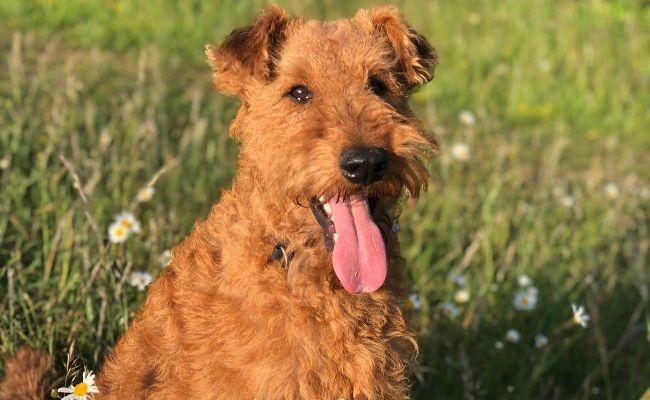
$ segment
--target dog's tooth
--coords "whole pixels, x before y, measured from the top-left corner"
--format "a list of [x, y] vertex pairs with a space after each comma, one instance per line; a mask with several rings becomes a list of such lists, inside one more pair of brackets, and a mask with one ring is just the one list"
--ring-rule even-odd
[[330, 218], [332, 217], [332, 210], [331, 206], [327, 203], [324, 203], [323, 205], [323, 209]]
[[338, 238], [338, 233], [333, 233], [332, 237], [334, 242], [337, 242]]
[[319, 198], [319, 201], [321, 204], [325, 204], [326, 203], [326, 199], [324, 195], [321, 195]]

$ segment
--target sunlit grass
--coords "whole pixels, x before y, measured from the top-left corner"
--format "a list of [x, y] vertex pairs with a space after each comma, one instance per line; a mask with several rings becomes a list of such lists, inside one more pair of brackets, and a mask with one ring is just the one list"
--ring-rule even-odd
[[[433, 82], [413, 96], [414, 110], [439, 138], [442, 152], [431, 164], [431, 186], [418, 202], [406, 202], [400, 228], [412, 291], [406, 303], [420, 338], [421, 354], [413, 398], [638, 398], [649, 385], [650, 367], [649, 249], [650, 175], [650, 58], [650, 9], [633, 2], [505, 2], [397, 2], [409, 22], [433, 41], [442, 59]], [[165, 267], [169, 251], [207, 211], [234, 174], [236, 145], [227, 138], [227, 126], [236, 109], [236, 102], [213, 93], [208, 67], [202, 62], [204, 44], [221, 40], [233, 28], [245, 24], [262, 7], [262, 1], [201, 3], [158, 1], [19, 2], [0, 0], [0, 48], [5, 55], [0, 73], [0, 354], [10, 354], [20, 342], [46, 349], [63, 361], [71, 341], [91, 369], [97, 370], [103, 354], [114, 344], [144, 297], [143, 287]], [[294, 14], [340, 18], [374, 2], [281, 1]], [[109, 228], [125, 210], [140, 224], [139, 232], [125, 232], [124, 242], [110, 241]], [[589, 316], [584, 329], [572, 310], [573, 303]]]

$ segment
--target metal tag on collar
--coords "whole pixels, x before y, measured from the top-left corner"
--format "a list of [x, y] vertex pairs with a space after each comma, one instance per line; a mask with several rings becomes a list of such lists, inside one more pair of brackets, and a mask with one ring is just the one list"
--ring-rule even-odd
[[275, 261], [279, 261], [285, 258], [286, 249], [285, 249], [284, 245], [280, 243], [276, 243], [274, 247], [271, 255], [271, 259]]

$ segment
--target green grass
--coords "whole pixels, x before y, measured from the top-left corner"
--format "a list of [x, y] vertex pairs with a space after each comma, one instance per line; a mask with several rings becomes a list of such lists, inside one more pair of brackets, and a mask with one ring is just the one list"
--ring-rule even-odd
[[[642, 2], [628, 1], [420, 1], [396, 1], [411, 24], [434, 43], [442, 59], [434, 81], [413, 96], [414, 110], [438, 136], [444, 150], [431, 164], [431, 189], [417, 202], [405, 203], [401, 229], [409, 279], [422, 305], [412, 313], [422, 351], [413, 398], [430, 399], [484, 398], [541, 399], [591, 398], [636, 399], [650, 386], [650, 216], [650, 8]], [[246, 24], [261, 9], [263, 1], [178, 2], [166, 1], [0, 1], [0, 121], [0, 354], [9, 355], [20, 342], [48, 350], [57, 357], [57, 373], [63, 375], [67, 345], [75, 341], [77, 354], [94, 370], [127, 325], [145, 295], [128, 284], [129, 272], [139, 270], [160, 273], [159, 255], [179, 241], [207, 211], [234, 174], [236, 146], [225, 133], [237, 103], [212, 92], [208, 68], [202, 60], [204, 44], [219, 41], [232, 29]], [[294, 14], [328, 18], [348, 16], [372, 1], [346, 2], [322, 1], [279, 1]], [[107, 228], [116, 214], [127, 208], [136, 213], [143, 231], [120, 246], [106, 241]], [[512, 303], [521, 273], [529, 276], [540, 293], [536, 308], [528, 312], [515, 310]], [[461, 288], [449, 279], [451, 274], [464, 275], [469, 298], [456, 318], [446, 317], [442, 308]], [[167, 168], [157, 181], [152, 202], [134, 203], [135, 195], [162, 168]], [[591, 318], [586, 330], [571, 322], [571, 303], [583, 304]], [[470, 157], [465, 163], [452, 158], [449, 151], [457, 142], [469, 145]], [[462, 124], [457, 114], [468, 109], [477, 117], [473, 127]], [[520, 331], [520, 343], [504, 341], [508, 328]], [[542, 333], [550, 340], [544, 348], [534, 347], [533, 336]]]

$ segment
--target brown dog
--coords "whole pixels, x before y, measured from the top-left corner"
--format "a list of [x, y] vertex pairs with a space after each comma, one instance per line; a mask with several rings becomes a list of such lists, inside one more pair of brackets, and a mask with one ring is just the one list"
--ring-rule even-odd
[[414, 198], [427, 183], [427, 171], [422, 162], [437, 146], [415, 120], [406, 103], [412, 90], [431, 79], [436, 62], [435, 52], [425, 39], [403, 23], [397, 11], [388, 7], [359, 12], [349, 20], [323, 22], [287, 17], [280, 8], [271, 7], [248, 27], [234, 31], [220, 47], [207, 47], [208, 62], [215, 71], [214, 83], [219, 90], [241, 98], [241, 106], [230, 132], [241, 144], [238, 173], [232, 187], [210, 213], [172, 253], [171, 264], [150, 289], [144, 306], [103, 366], [98, 382], [101, 399], [408, 399], [409, 373], [418, 350], [413, 336], [407, 328], [396, 296], [403, 267], [393, 226], [398, 215], [397, 204], [405, 192]]

